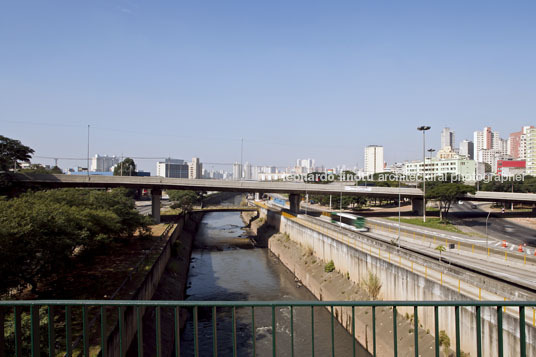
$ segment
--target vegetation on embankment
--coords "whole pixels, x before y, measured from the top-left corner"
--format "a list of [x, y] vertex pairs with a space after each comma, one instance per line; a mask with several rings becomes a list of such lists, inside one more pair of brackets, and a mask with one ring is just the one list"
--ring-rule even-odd
[[[424, 223], [421, 216], [416, 218], [401, 218], [401, 223], [405, 223], [429, 228], [442, 230], [462, 234], [466, 234], [454, 225], [448, 221], [441, 221], [440, 218], [434, 217], [427, 217]], [[386, 219], [398, 222], [398, 218], [390, 217]]]
[[135, 210], [134, 201], [126, 195], [126, 190], [116, 189], [111, 191], [79, 189], [58, 189], [25, 193], [16, 198], [0, 200], [0, 279], [0, 294], [11, 292], [15, 289], [23, 289], [29, 285], [35, 294], [39, 282], [64, 274], [75, 264], [77, 259], [86, 259], [103, 252], [115, 242], [149, 235], [150, 218], [141, 215]]

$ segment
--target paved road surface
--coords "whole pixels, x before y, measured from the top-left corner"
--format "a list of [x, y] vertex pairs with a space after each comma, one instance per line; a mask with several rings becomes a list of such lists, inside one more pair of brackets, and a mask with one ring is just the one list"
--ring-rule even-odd
[[[526, 244], [532, 246], [536, 246], [536, 230], [511, 222], [507, 220], [490, 216], [488, 222], [488, 232], [489, 236], [501, 240], [505, 240], [510, 243], [519, 244]], [[471, 208], [471, 203], [464, 202], [461, 204], [454, 204], [451, 209], [452, 217], [457, 225], [463, 225], [483, 235], [486, 235], [486, 219], [488, 212], [485, 210], [489, 209], [489, 204], [475, 203], [476, 209]]]

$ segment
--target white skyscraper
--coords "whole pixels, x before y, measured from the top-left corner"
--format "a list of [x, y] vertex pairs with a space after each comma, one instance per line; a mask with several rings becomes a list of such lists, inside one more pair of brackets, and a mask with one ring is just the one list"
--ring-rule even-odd
[[441, 135], [441, 149], [446, 148], [444, 147], [450, 146], [454, 151], [455, 145], [455, 136], [454, 132], [449, 129], [451, 128], [446, 127], [442, 130]]
[[[491, 127], [484, 127], [484, 131], [474, 131], [474, 159], [480, 162], [485, 162], [489, 163], [492, 157], [496, 155], [500, 155], [507, 154], [507, 141], [500, 138], [499, 132], [492, 132]], [[484, 153], [480, 153], [485, 150], [490, 150]]]
[[246, 162], [244, 166], [244, 176], [245, 180], [251, 180], [252, 178], [252, 167], [250, 163]]
[[383, 146], [375, 145], [370, 145], [365, 148], [364, 161], [364, 170], [366, 174], [372, 174], [384, 171], [384, 153]]
[[112, 167], [120, 162], [120, 158], [119, 158], [115, 156], [109, 156], [105, 155], [103, 156], [96, 154], [91, 160], [91, 162], [90, 171], [99, 172], [106, 172], [110, 171]]
[[236, 162], [233, 165], [233, 174], [232, 176], [233, 180], [241, 180], [242, 176], [242, 166], [240, 163]]
[[192, 157], [192, 162], [188, 164], [189, 169], [188, 172], [188, 178], [191, 179], [198, 179], [202, 178], [202, 165], [199, 158], [194, 157], [193, 159]]

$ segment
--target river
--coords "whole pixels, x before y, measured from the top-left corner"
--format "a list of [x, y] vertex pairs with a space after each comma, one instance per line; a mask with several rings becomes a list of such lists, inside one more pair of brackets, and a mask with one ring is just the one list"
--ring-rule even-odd
[[[267, 249], [254, 247], [247, 237], [240, 214], [236, 212], [213, 212], [205, 215], [197, 233], [192, 254], [188, 280], [187, 300], [198, 301], [220, 301], [317, 300], [310, 292], [295, 280], [293, 274], [285, 267]], [[311, 355], [312, 350], [311, 331], [311, 307], [306, 307], [294, 308], [294, 351], [296, 356]], [[255, 309], [255, 349], [257, 355], [263, 356], [272, 355], [272, 331], [271, 308], [260, 307]], [[323, 308], [314, 308], [314, 353], [319, 356], [330, 355], [332, 347], [331, 338], [331, 315]], [[251, 307], [236, 309], [236, 335], [238, 355], [251, 355], [253, 350], [253, 337]], [[217, 312], [217, 342], [218, 354], [222, 356], [233, 355], [231, 308], [219, 308]], [[291, 348], [290, 307], [276, 308], [276, 348], [278, 357], [290, 355]], [[199, 309], [198, 320], [199, 352], [201, 356], [213, 355], [212, 309]], [[334, 329], [336, 354], [342, 356], [352, 355], [353, 341], [351, 336], [335, 319]], [[191, 315], [181, 336], [181, 355], [192, 356], [194, 347], [193, 319]], [[363, 349], [355, 342], [358, 355], [362, 355]]]

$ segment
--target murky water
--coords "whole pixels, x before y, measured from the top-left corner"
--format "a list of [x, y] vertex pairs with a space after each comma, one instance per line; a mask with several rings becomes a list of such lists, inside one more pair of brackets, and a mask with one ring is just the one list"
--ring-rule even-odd
[[[223, 301], [315, 300], [314, 296], [305, 288], [299, 286], [294, 277], [267, 249], [255, 248], [245, 239], [242, 221], [238, 212], [216, 212], [205, 215], [196, 237], [196, 247], [193, 251], [187, 292], [188, 300], [201, 301]], [[314, 308], [314, 341], [312, 340], [311, 307], [293, 309], [293, 329], [290, 320], [291, 311], [289, 307], [276, 307], [275, 312], [276, 348], [278, 356], [291, 356], [291, 338], [294, 338], [294, 352], [296, 356], [311, 355], [314, 342], [314, 353], [319, 356], [331, 355], [332, 348], [331, 335], [331, 315], [323, 308]], [[272, 311], [270, 307], [255, 308], [253, 325], [251, 307], [236, 309], [236, 347], [238, 355], [252, 355], [254, 347], [257, 355], [263, 356], [272, 355]], [[233, 347], [232, 308], [218, 308], [216, 316], [216, 338], [218, 354], [222, 356], [232, 355]], [[214, 345], [213, 316], [211, 309], [198, 309], [198, 348], [201, 356], [212, 355]], [[342, 356], [352, 355], [353, 339], [335, 320], [334, 327], [335, 354]], [[181, 355], [194, 355], [194, 328], [191, 315], [181, 338]], [[356, 342], [357, 355], [362, 355], [363, 351]]]

